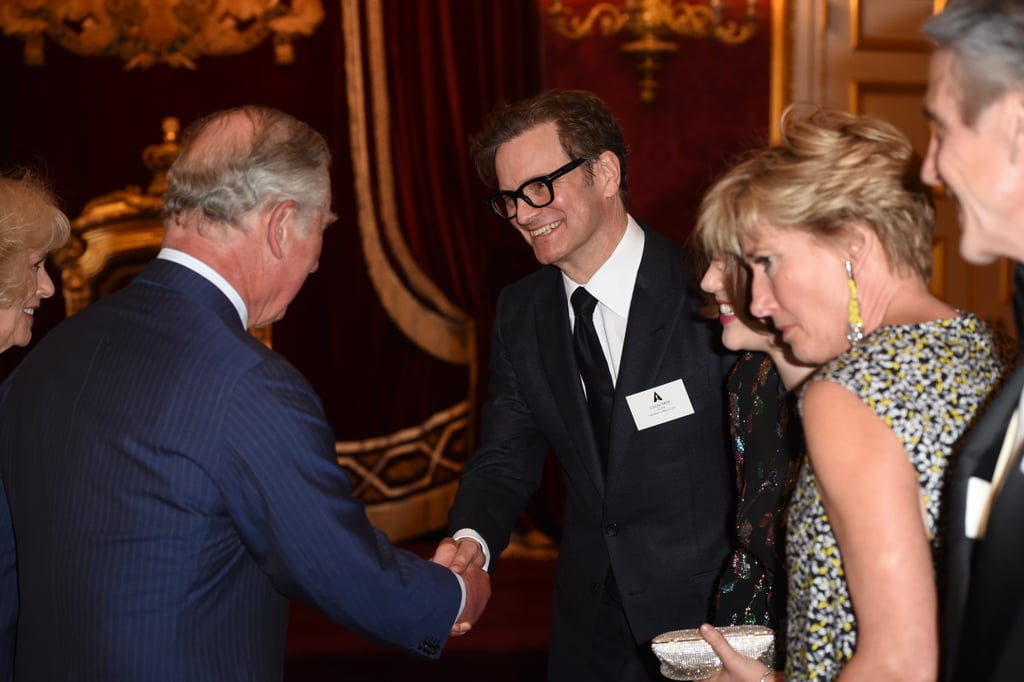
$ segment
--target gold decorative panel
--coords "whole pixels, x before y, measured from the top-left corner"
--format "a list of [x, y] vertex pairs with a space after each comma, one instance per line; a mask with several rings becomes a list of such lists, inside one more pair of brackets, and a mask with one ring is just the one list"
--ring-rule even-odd
[[599, 33], [604, 36], [623, 34], [621, 51], [635, 58], [640, 74], [640, 98], [649, 103], [655, 100], [658, 86], [657, 75], [665, 58], [680, 50], [675, 36], [717, 41], [729, 45], [743, 44], [756, 34], [759, 21], [758, 0], [747, 0], [745, 9], [737, 9], [719, 0], [709, 0], [705, 3], [679, 0], [622, 0], [621, 5], [606, 1], [575, 8], [566, 7], [561, 0], [550, 0], [546, 10], [551, 25], [559, 35], [574, 41]]
[[793, 50], [791, 24], [794, 19], [790, 2], [786, 0], [774, 0], [771, 4], [771, 47], [770, 66], [769, 119], [768, 123], [769, 137], [772, 144], [779, 143], [780, 132], [778, 124], [785, 109], [793, 100], [792, 86]]
[[945, 3], [941, 0], [851, 0], [851, 46], [857, 50], [887, 50], [930, 51], [930, 44], [920, 31], [921, 25], [935, 12], [939, 11]]
[[922, 106], [927, 85], [924, 81], [905, 82], [860, 80], [852, 82], [850, 95], [851, 109], [853, 113], [874, 115], [893, 123], [909, 138], [915, 150], [923, 156], [926, 152], [930, 139], [931, 130], [929, 124], [921, 114]]
[[311, 34], [325, 16], [320, 0], [0, 0], [0, 27], [5, 35], [23, 39], [25, 62], [31, 65], [42, 65], [44, 61], [44, 36], [68, 50], [83, 56], [117, 56], [126, 62], [125, 68], [149, 67], [159, 63], [193, 69], [200, 55], [231, 55], [247, 51], [272, 37], [276, 63], [289, 64], [294, 61], [293, 40]]
[[445, 526], [448, 513], [464, 463], [471, 453], [469, 449], [473, 415], [468, 402], [461, 402], [428, 418], [424, 423], [406, 428], [386, 436], [358, 441], [337, 441], [335, 446], [339, 464], [346, 469], [353, 483], [354, 494], [366, 502], [368, 517], [393, 540], [414, 537]]

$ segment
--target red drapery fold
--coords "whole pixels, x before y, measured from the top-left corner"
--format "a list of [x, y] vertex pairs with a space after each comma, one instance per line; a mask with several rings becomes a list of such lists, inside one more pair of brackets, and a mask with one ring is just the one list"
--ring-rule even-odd
[[501, 101], [512, 101], [535, 93], [541, 85], [538, 13], [533, 3], [511, 3], [498, 0], [473, 1], [439, 0], [427, 3], [385, 0], [384, 8], [387, 43], [389, 91], [392, 107], [393, 158], [398, 180], [399, 213], [408, 243], [419, 264], [450, 298], [477, 320], [477, 327], [484, 343], [489, 335], [491, 314], [498, 289], [536, 266], [515, 231], [492, 215], [483, 202], [488, 191], [476, 176], [468, 151], [468, 138], [479, 130], [486, 115]]

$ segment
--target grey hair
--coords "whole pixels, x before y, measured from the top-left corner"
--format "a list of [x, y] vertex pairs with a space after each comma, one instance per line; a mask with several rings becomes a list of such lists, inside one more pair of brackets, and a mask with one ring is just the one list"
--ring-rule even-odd
[[[271, 203], [294, 200], [301, 216], [326, 207], [330, 199], [329, 165], [331, 155], [326, 140], [306, 124], [289, 115], [272, 108], [251, 105], [214, 113], [192, 124], [183, 135], [181, 152], [169, 170], [163, 210], [164, 219], [169, 219], [183, 212], [196, 211], [207, 219], [245, 230], [244, 216]], [[251, 125], [251, 133], [245, 134], [223, 130], [227, 121], [240, 115], [246, 117]], [[310, 221], [304, 220], [299, 222], [303, 230], [308, 229]]]
[[1024, 4], [1019, 0], [950, 0], [943, 11], [928, 20], [922, 27], [923, 33], [934, 41], [939, 49], [949, 49], [956, 55], [954, 75], [959, 89], [961, 115], [964, 123], [971, 126], [986, 108], [1005, 93], [1024, 89]]

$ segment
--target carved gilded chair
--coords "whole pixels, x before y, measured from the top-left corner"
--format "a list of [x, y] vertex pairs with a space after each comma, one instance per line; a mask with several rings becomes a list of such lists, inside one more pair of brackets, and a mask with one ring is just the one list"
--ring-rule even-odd
[[[162, 122], [163, 142], [145, 148], [141, 157], [153, 175], [145, 192], [135, 185], [88, 201], [81, 215], [72, 222], [72, 233], [66, 245], [54, 254], [53, 260], [61, 272], [66, 314], [70, 316], [90, 303], [126, 284], [158, 253], [164, 231], [160, 216], [166, 187], [166, 172], [180, 151], [177, 140], [180, 124], [175, 117], [167, 117]], [[271, 343], [271, 327], [251, 331], [267, 345]]]

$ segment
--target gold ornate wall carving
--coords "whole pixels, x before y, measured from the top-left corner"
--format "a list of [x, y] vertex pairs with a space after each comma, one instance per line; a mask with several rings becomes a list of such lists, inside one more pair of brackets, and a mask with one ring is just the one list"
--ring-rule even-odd
[[160, 63], [175, 67], [196, 68], [196, 61], [200, 55], [229, 55], [243, 53], [272, 37], [277, 64], [291, 64], [294, 60], [292, 42], [299, 37], [310, 35], [323, 19], [324, 13], [320, 0], [3, 0], [0, 4], [0, 27], [5, 35], [21, 38], [25, 44], [24, 52], [26, 63], [38, 66], [44, 64], [44, 35], [67, 50], [83, 56], [117, 56], [126, 62], [126, 68], [147, 67]]
[[603, 37], [623, 33], [622, 52], [635, 58], [640, 74], [640, 98], [649, 104], [656, 99], [659, 72], [665, 59], [679, 51], [676, 36], [707, 40], [716, 40], [726, 45], [736, 45], [746, 42], [757, 33], [759, 21], [758, 0], [747, 0], [745, 10], [716, 0], [703, 3], [678, 0], [625, 0], [620, 4], [604, 1], [586, 7], [566, 8], [561, 0], [551, 0], [543, 11], [558, 34], [571, 40], [577, 40], [600, 33]]

